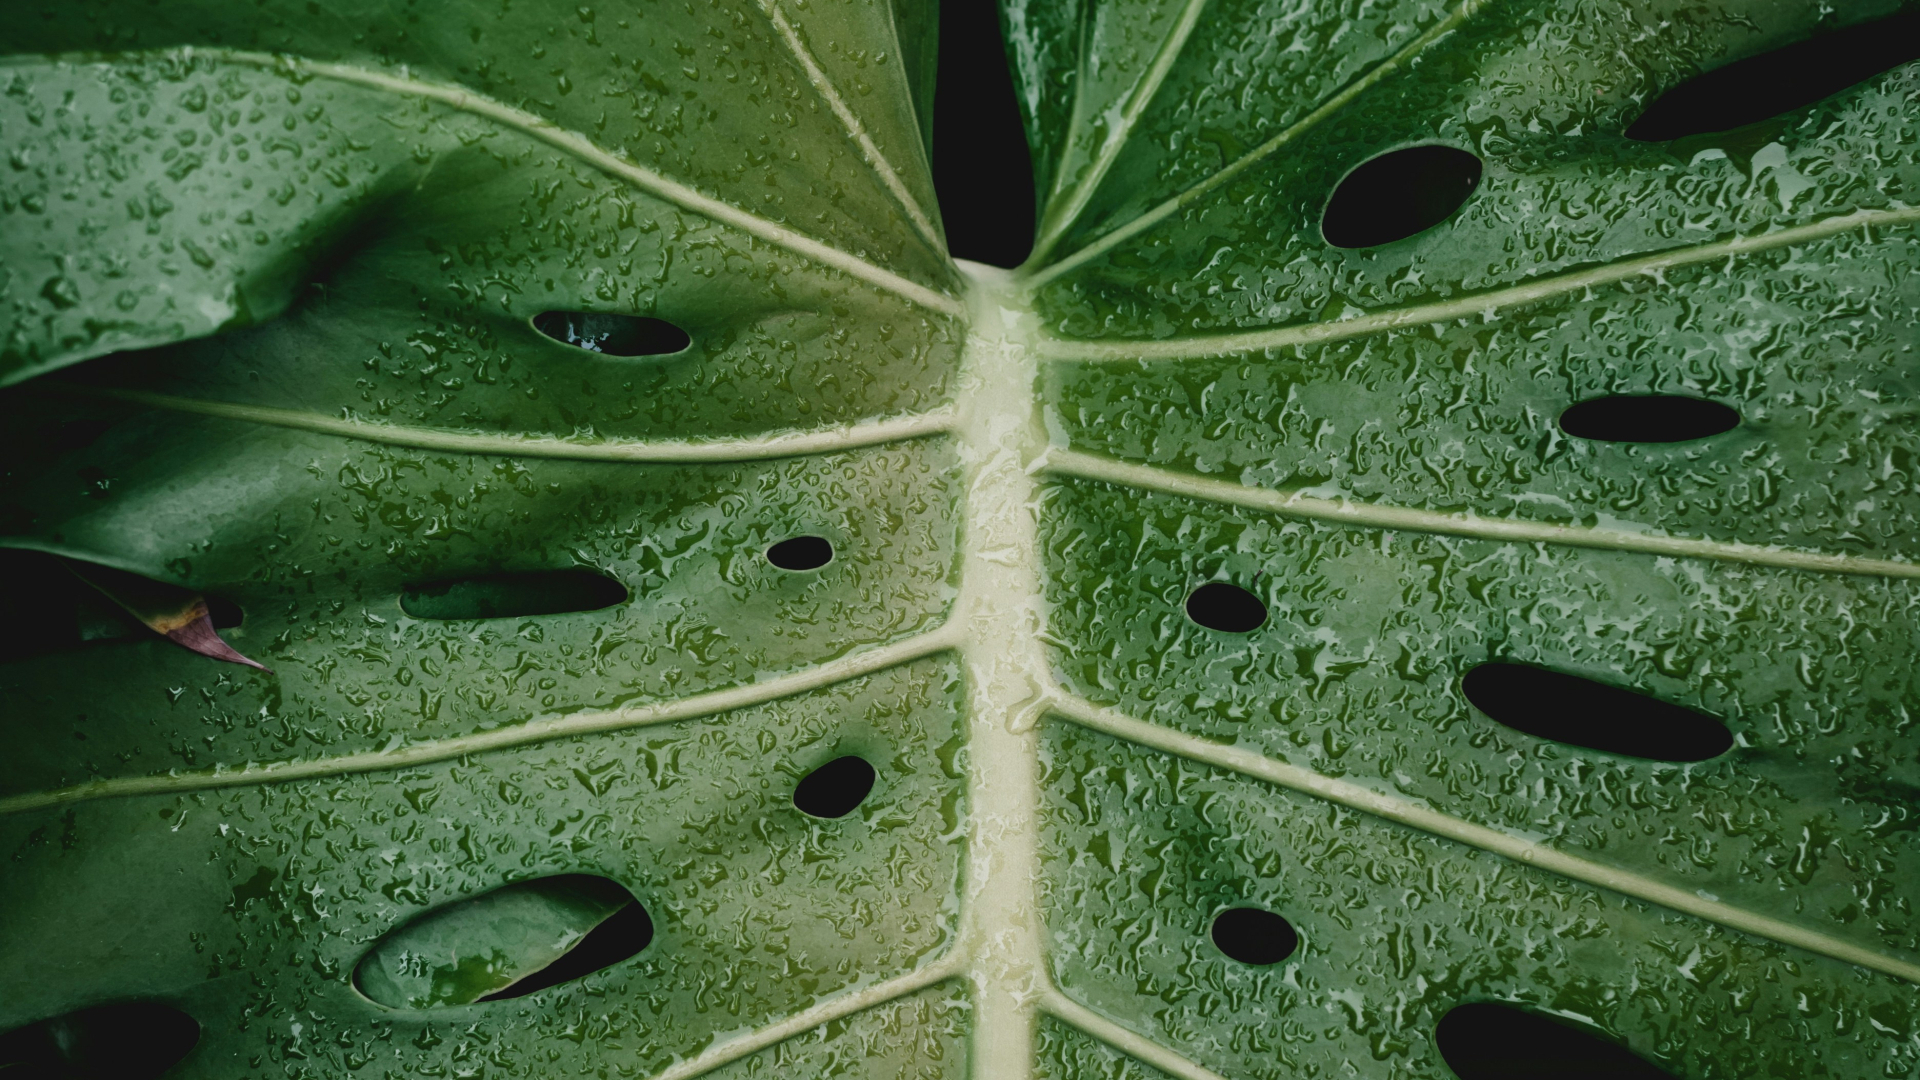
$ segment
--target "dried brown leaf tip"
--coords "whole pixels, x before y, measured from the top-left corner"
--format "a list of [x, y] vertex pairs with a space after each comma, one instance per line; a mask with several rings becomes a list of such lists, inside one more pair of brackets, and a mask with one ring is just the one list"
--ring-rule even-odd
[[221, 638], [214, 626], [205, 596], [183, 587], [170, 585], [117, 569], [63, 558], [64, 563], [72, 573], [157, 633], [183, 647], [210, 658], [245, 665], [271, 673], [271, 669], [239, 653]]

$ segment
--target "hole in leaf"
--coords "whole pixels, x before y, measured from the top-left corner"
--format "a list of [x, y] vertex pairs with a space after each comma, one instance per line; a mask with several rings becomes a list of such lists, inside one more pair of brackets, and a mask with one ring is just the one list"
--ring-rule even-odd
[[1002, 267], [1017, 267], [1033, 249], [1035, 198], [1032, 163], [1009, 68], [997, 3], [987, 0], [951, 0], [938, 6], [939, 29], [931, 164], [948, 246], [952, 256]]
[[1920, 58], [1920, 10], [1910, 10], [1890, 17], [1855, 25], [1756, 56], [1739, 60], [1695, 77], [1662, 93], [1625, 132], [1627, 137], [1643, 141], [1662, 141], [1735, 129], [1804, 108], [1881, 73]]
[[812, 570], [824, 566], [832, 560], [834, 553], [831, 543], [824, 538], [816, 536], [799, 536], [782, 541], [771, 546], [766, 553], [767, 560], [778, 568], [791, 571]]
[[549, 311], [535, 317], [532, 324], [539, 332], [558, 341], [591, 351], [622, 357], [665, 355], [679, 353], [690, 346], [691, 338], [682, 328], [661, 319], [613, 313]]
[[1243, 907], [1224, 910], [1213, 920], [1210, 935], [1217, 948], [1229, 958], [1248, 965], [1263, 966], [1280, 962], [1292, 954], [1298, 946], [1298, 936], [1291, 924], [1280, 915], [1258, 908]]
[[1721, 755], [1733, 745], [1732, 732], [1717, 718], [1642, 694], [1572, 675], [1523, 664], [1489, 663], [1477, 666], [1462, 679], [1462, 690], [1473, 706], [1498, 723], [1537, 737], [1624, 756], [1680, 763], [1702, 761]]
[[1391, 151], [1360, 164], [1337, 185], [1323, 215], [1322, 233], [1328, 243], [1339, 248], [1362, 248], [1376, 246], [1411, 237], [1444, 222], [1467, 200], [1479, 183], [1483, 170], [1481, 159], [1470, 153], [1444, 145], [1426, 145]]
[[515, 998], [588, 975], [633, 957], [651, 941], [654, 932], [650, 917], [627, 889], [608, 879], [586, 874], [567, 874], [513, 884], [429, 911], [382, 937], [354, 968], [353, 985], [374, 1002], [398, 1009], [425, 1009]]
[[626, 601], [627, 588], [611, 578], [591, 570], [571, 569], [564, 570], [499, 573], [411, 586], [402, 591], [401, 610], [415, 618], [433, 620], [471, 620], [548, 615], [598, 610]]
[[1577, 438], [1608, 442], [1673, 443], [1706, 438], [1729, 431], [1741, 422], [1739, 412], [1719, 402], [1679, 395], [1615, 395], [1582, 401], [1565, 410], [1558, 421], [1563, 431]]
[[801, 812], [817, 818], [836, 819], [849, 814], [865, 800], [874, 786], [876, 774], [871, 764], [857, 756], [848, 755], [837, 758], [817, 768], [801, 780], [794, 792], [794, 804]]
[[91, 1007], [51, 1018], [0, 1035], [0, 1076], [21, 1080], [154, 1080], [184, 1058], [199, 1040], [200, 1025], [184, 1012], [158, 1003], [132, 1002]]
[[1225, 582], [1214, 582], [1200, 586], [1188, 596], [1185, 606], [1189, 618], [1202, 627], [1229, 633], [1247, 633], [1259, 628], [1266, 620], [1268, 612], [1263, 602], [1247, 590]]
[[1460, 1080], [1530, 1080], [1549, 1077], [1588, 1080], [1672, 1080], [1671, 1076], [1623, 1047], [1576, 1025], [1500, 1003], [1482, 1002], [1457, 1005], [1439, 1020], [1434, 1039], [1444, 1060]]

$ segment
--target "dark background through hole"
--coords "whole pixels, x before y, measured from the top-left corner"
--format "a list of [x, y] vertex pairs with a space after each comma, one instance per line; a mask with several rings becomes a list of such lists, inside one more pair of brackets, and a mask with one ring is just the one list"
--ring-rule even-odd
[[954, 257], [1010, 268], [1021, 263], [1032, 249], [1035, 211], [1031, 161], [1009, 70], [996, 0], [941, 0], [931, 166], [950, 252]]

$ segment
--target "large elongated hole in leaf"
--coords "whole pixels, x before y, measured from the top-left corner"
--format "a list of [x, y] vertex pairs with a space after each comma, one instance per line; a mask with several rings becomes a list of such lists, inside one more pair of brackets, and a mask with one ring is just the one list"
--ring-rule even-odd
[[1210, 936], [1216, 947], [1229, 958], [1248, 965], [1263, 966], [1280, 962], [1292, 954], [1298, 946], [1298, 935], [1292, 925], [1282, 916], [1263, 909], [1248, 907], [1227, 909], [1215, 917], [1210, 930]]
[[622, 357], [669, 355], [679, 353], [690, 346], [691, 339], [687, 332], [674, 324], [661, 319], [615, 313], [548, 311], [533, 318], [534, 329], [553, 339], [587, 350]]
[[1674, 443], [1710, 437], [1731, 430], [1741, 422], [1739, 412], [1715, 401], [1679, 395], [1615, 395], [1582, 401], [1565, 410], [1558, 421], [1563, 431], [1574, 437], [1598, 441], [1646, 443]]
[[425, 1009], [512, 998], [585, 976], [628, 959], [646, 947], [654, 932], [647, 912], [624, 887], [603, 877], [570, 873], [513, 884], [427, 912], [382, 937], [355, 967], [353, 985], [370, 1000], [397, 1009]]
[[1495, 662], [1478, 665], [1463, 678], [1462, 689], [1470, 703], [1493, 720], [1530, 735], [1595, 750], [1645, 759], [1683, 763], [1707, 760], [1727, 751], [1733, 744], [1732, 733], [1719, 719], [1642, 694], [1573, 675], [1527, 665]]
[[602, 574], [584, 569], [498, 573], [410, 586], [401, 592], [401, 609], [414, 618], [433, 620], [470, 620], [547, 615], [598, 610], [624, 602], [628, 594], [624, 585]]
[[154, 1080], [184, 1058], [199, 1040], [200, 1025], [183, 1011], [159, 1003], [131, 1002], [92, 1007], [43, 1020], [0, 1035], [0, 1077], [16, 1080]]
[[850, 755], [837, 758], [813, 770], [797, 785], [793, 797], [796, 808], [813, 817], [828, 819], [840, 818], [852, 812], [866, 799], [875, 784], [876, 774], [873, 766], [861, 757]]
[[767, 550], [766, 557], [771, 564], [780, 569], [792, 571], [803, 571], [817, 569], [829, 563], [834, 555], [833, 545], [827, 539], [817, 536], [798, 536], [776, 543]]
[[1736, 61], [1679, 84], [1659, 96], [1624, 133], [1630, 138], [1645, 141], [1663, 141], [1738, 128], [1806, 107], [1872, 77], [1920, 57], [1920, 10], [1909, 10], [1890, 17], [1830, 32], [1774, 51]]
[[1268, 615], [1267, 608], [1261, 600], [1246, 589], [1224, 582], [1212, 582], [1199, 587], [1189, 594], [1185, 606], [1189, 618], [1201, 627], [1231, 633], [1249, 633], [1264, 624]]
[[0, 593], [0, 661], [46, 655], [97, 643], [147, 640], [157, 635], [213, 658], [259, 666], [231, 649], [216, 631], [241, 625], [243, 611], [233, 602], [102, 565], [33, 551], [0, 550], [0, 580], [8, 584]]
[[1328, 244], [1343, 248], [1366, 248], [1412, 237], [1445, 221], [1467, 200], [1479, 183], [1484, 169], [1480, 158], [1468, 152], [1444, 145], [1425, 145], [1390, 151], [1358, 165], [1337, 185], [1323, 213], [1322, 232]]
[[1481, 1002], [1458, 1005], [1443, 1016], [1436, 1028], [1435, 1040], [1440, 1053], [1459, 1080], [1530, 1080], [1548, 1077], [1584, 1080], [1672, 1080], [1671, 1076], [1625, 1048], [1577, 1026], [1501, 1003]]
[[940, 4], [932, 151], [933, 178], [950, 255], [1002, 267], [1016, 267], [1031, 252], [1034, 240], [1035, 196], [1032, 162], [1012, 81], [999, 16], [1000, 5], [989, 0], [953, 0]]

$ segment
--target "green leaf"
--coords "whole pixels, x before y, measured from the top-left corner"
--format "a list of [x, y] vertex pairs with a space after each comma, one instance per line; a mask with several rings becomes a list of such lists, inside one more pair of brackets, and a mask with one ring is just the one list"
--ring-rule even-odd
[[[1033, 258], [1011, 273], [949, 260], [928, 176], [936, 12], [896, 0], [717, 0], [703, 5], [32, 3], [14, 16], [0, 92], [0, 383], [7, 461], [0, 530], [20, 597], [52, 555], [236, 603], [269, 678], [138, 636], [49, 635], [0, 665], [9, 766], [0, 777], [0, 1047], [30, 1047], [124, 1006], [199, 1024], [173, 1076], [692, 1076], [1438, 1078], [1482, 1068], [1435, 1036], [1448, 1016], [1516, 1017], [1509, 1060], [1582, 1046], [1523, 1034], [1571, 1029], [1678, 1078], [1909, 1076], [1920, 973], [1920, 683], [1916, 685], [1920, 66], [1897, 66], [1753, 125], [1661, 143], [1624, 134], [1653, 100], [1692, 76], [1913, 6], [1704, 0], [1082, 0], [1002, 5], [1042, 206]], [[1590, 705], [1650, 701], [1732, 734], [1724, 754], [1663, 753]], [[1567, 409], [1661, 430], [1681, 398], [1738, 415], [1698, 438], [1593, 439]], [[639, 903], [655, 929], [645, 950], [572, 979], [573, 947]], [[1552, 672], [1534, 685], [1605, 687], [1480, 712], [1463, 679]], [[1336, 248], [1323, 227], [1332, 202], [1415, 230]], [[1223, 948], [1214, 920], [1244, 908], [1272, 915], [1270, 951]], [[179, 1047], [128, 1029], [116, 1043], [164, 1070]]]

